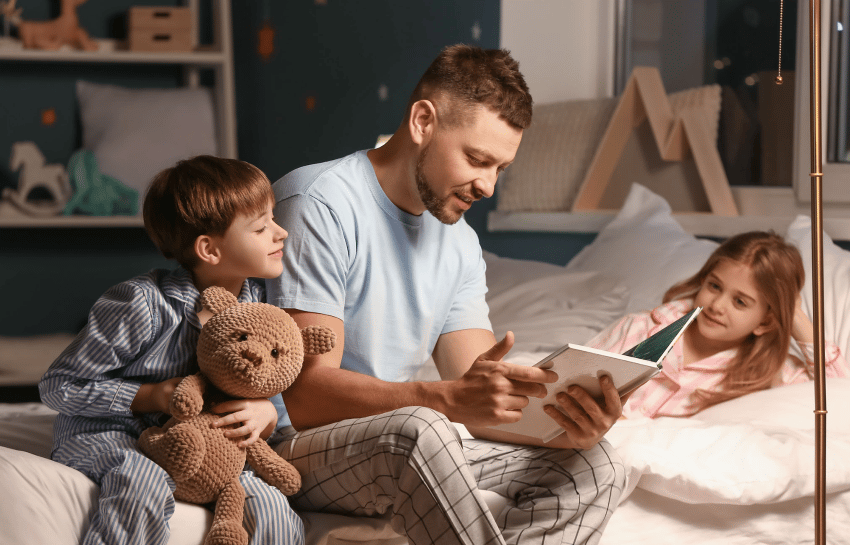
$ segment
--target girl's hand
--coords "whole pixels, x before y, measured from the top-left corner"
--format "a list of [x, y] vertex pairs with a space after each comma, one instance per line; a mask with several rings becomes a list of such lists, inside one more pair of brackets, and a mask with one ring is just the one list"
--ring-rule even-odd
[[811, 321], [802, 309], [802, 298], [798, 295], [796, 302], [795, 311], [792, 326], [792, 337], [795, 341], [800, 342], [810, 343], [814, 342], [813, 325]]
[[257, 441], [260, 437], [268, 438], [274, 430], [277, 423], [278, 416], [274, 405], [267, 399], [249, 399], [231, 400], [212, 406], [213, 413], [220, 414], [230, 413], [212, 423], [212, 427], [216, 428], [237, 423], [241, 423], [240, 427], [223, 431], [225, 436], [229, 438], [245, 437], [236, 445], [242, 448], [247, 447]]

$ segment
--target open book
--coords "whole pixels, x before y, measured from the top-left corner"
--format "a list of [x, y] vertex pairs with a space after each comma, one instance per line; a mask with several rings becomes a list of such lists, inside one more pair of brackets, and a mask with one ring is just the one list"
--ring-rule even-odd
[[697, 307], [676, 321], [634, 346], [623, 354], [619, 354], [574, 344], [567, 344], [537, 363], [536, 367], [555, 370], [559, 377], [558, 382], [546, 385], [548, 394], [544, 399], [531, 397], [527, 407], [522, 410], [523, 416], [518, 422], [492, 426], [496, 429], [539, 438], [547, 442], [563, 433], [563, 429], [542, 410], [545, 405], [559, 406], [555, 399], [556, 393], [564, 391], [573, 384], [579, 385], [600, 402], [604, 400], [598, 378], [606, 374], [611, 377], [620, 395], [625, 395], [642, 385], [660, 372], [662, 361], [687, 327], [703, 308]]

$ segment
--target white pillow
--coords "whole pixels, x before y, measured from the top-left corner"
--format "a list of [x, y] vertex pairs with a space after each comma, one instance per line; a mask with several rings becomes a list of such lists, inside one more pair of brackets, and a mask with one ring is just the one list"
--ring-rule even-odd
[[[846, 359], [850, 353], [850, 253], [836, 245], [828, 235], [823, 233], [823, 244], [824, 334], [826, 339], [832, 341], [839, 347]], [[794, 220], [788, 229], [786, 240], [798, 249], [803, 259], [806, 278], [802, 294], [802, 306], [811, 318], [813, 306], [812, 279], [812, 264], [811, 221], [808, 216], [801, 215]]]
[[621, 280], [631, 293], [626, 312], [633, 312], [651, 309], [661, 304], [663, 295], [672, 285], [695, 274], [718, 245], [716, 242], [697, 238], [686, 232], [674, 218], [669, 204], [661, 197], [639, 184], [633, 184], [623, 206], [614, 219], [602, 229], [592, 243], [581, 250], [566, 266], [567, 271], [596, 271]]
[[[0, 446], [0, 479], [4, 493], [0, 495], [0, 542], [21, 545], [77, 545], [88, 528], [90, 518], [98, 503], [99, 487], [82, 473], [51, 460], [26, 452]], [[203, 506], [176, 501], [174, 513], [169, 523], [171, 532], [167, 545], [200, 545], [204, 540], [212, 521], [212, 513]]]
[[[580, 187], [619, 100], [614, 98], [574, 100], [539, 105], [535, 106], [532, 124], [524, 133], [513, 164], [507, 169], [498, 185], [496, 210], [541, 212], [570, 210]], [[714, 84], [680, 91], [668, 96], [672, 110], [676, 115], [686, 108], [695, 111], [705, 123], [712, 142], [717, 140], [721, 101], [721, 87]]]
[[614, 97], [600, 99], [574, 100], [535, 106], [532, 124], [524, 133], [513, 164], [507, 169], [498, 185], [497, 198], [497, 209], [501, 211], [546, 211], [569, 210], [611, 117], [617, 101]]
[[83, 147], [94, 152], [101, 173], [111, 176], [137, 191], [142, 199], [153, 176], [181, 159], [203, 154], [216, 155], [217, 149], [212, 97], [208, 88], [134, 89], [92, 83], [80, 80], [76, 84], [82, 128]]
[[[791, 428], [808, 430], [813, 428], [815, 419], [813, 414], [815, 398], [813, 380], [803, 383], [778, 387], [756, 392], [712, 406], [698, 413], [691, 418], [714, 423], [740, 423], [763, 424], [767, 426], [786, 426]], [[828, 378], [826, 382], [829, 431], [850, 435], [850, 379], [842, 378]]]
[[[779, 502], [813, 495], [815, 480], [813, 389], [811, 382], [757, 392], [710, 408], [690, 418], [669, 418], [625, 420], [618, 422], [606, 436], [622, 457], [628, 472], [626, 494], [636, 487], [687, 503], [717, 503], [743, 505]], [[827, 384], [829, 399], [829, 432], [827, 444], [827, 493], [850, 490], [850, 379], [828, 379]]]

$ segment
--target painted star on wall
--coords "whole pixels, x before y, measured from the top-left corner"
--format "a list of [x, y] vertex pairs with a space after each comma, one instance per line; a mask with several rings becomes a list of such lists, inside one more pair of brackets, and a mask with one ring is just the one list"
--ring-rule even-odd
[[479, 21], [475, 21], [472, 27], [471, 28], [471, 32], [473, 40], [478, 41], [480, 41], [481, 37], [482, 31]]

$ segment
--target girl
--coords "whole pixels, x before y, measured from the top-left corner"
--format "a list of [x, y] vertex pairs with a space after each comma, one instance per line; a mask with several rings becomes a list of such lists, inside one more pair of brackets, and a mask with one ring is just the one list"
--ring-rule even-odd
[[[814, 346], [813, 325], [801, 308], [800, 292], [804, 282], [804, 268], [798, 251], [774, 233], [748, 232], [729, 238], [715, 250], [696, 275], [670, 288], [664, 296], [662, 305], [652, 311], [629, 315], [607, 328], [589, 342], [589, 346], [620, 353], [679, 318], [696, 306], [702, 306], [703, 310], [664, 360], [661, 373], [630, 396], [622, 414], [626, 417], [690, 416], [712, 405], [762, 389], [810, 380], [813, 375]], [[850, 377], [847, 363], [834, 343], [827, 342], [825, 350], [826, 377]], [[795, 340], [805, 358], [805, 362], [789, 353], [790, 338]]]

